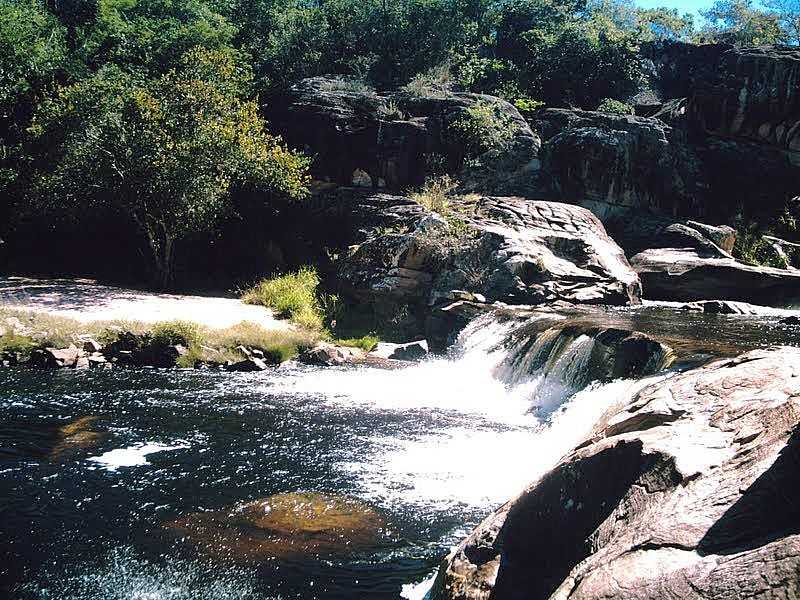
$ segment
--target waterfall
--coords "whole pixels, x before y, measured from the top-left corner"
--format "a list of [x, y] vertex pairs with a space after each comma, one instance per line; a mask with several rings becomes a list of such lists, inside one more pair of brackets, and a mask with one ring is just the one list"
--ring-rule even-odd
[[493, 377], [528, 397], [531, 409], [543, 415], [549, 414], [570, 397], [593, 382], [609, 382], [620, 379], [637, 379], [658, 373], [668, 367], [675, 358], [670, 348], [644, 335], [612, 327], [604, 327], [596, 322], [568, 319], [551, 314], [524, 314], [516, 317], [511, 313], [488, 313], [473, 321], [461, 333], [450, 355], [468, 361], [477, 354], [482, 353], [492, 370]]

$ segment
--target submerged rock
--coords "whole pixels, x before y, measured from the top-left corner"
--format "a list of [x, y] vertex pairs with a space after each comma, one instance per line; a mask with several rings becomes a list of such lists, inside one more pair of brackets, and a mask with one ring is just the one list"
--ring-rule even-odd
[[309, 492], [291, 492], [278, 494], [234, 507], [192, 514], [168, 523], [164, 527], [185, 537], [203, 552], [212, 556], [235, 561], [258, 562], [277, 557], [311, 558], [328, 555], [344, 555], [374, 547], [384, 536], [385, 521], [382, 515], [363, 502], [346, 496]]
[[107, 434], [95, 431], [93, 428], [99, 417], [92, 415], [78, 418], [65, 425], [58, 428], [57, 433], [58, 441], [48, 455], [49, 460], [61, 460], [66, 453], [79, 449], [86, 449], [95, 447]]
[[800, 593], [800, 509], [788, 493], [800, 484], [800, 348], [779, 348], [750, 352], [734, 359], [725, 359], [648, 386], [628, 400], [624, 399], [597, 424], [594, 434], [524, 492], [489, 517], [444, 560], [433, 590], [432, 599], [493, 600], [532, 598], [574, 600], [687, 598], [792, 597]]

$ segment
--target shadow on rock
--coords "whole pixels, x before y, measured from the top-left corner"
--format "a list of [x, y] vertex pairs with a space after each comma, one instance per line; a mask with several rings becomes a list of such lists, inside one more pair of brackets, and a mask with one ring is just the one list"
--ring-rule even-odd
[[800, 488], [800, 427], [797, 427], [772, 466], [753, 482], [736, 502], [717, 520], [700, 541], [697, 548], [700, 554], [711, 554], [728, 555], [755, 549], [780, 539], [800, 533], [800, 502], [797, 497], [797, 492]]

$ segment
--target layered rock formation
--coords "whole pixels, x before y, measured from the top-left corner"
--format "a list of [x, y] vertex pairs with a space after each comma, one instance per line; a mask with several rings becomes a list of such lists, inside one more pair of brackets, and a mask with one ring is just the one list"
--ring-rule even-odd
[[710, 256], [691, 248], [658, 248], [643, 251], [631, 258], [631, 263], [641, 278], [649, 297], [666, 300], [694, 301], [714, 298], [755, 303], [770, 306], [785, 306], [800, 300], [800, 271], [746, 265], [729, 257]]
[[639, 282], [621, 250], [606, 233], [601, 223], [590, 211], [576, 206], [510, 197], [470, 197], [452, 198], [446, 219], [407, 198], [340, 189], [332, 195], [319, 199], [317, 219], [324, 221], [332, 232], [356, 232], [350, 236], [334, 236], [329, 245], [340, 249], [334, 266], [340, 291], [349, 297], [379, 307], [406, 306], [418, 311], [423, 321], [435, 306], [460, 300], [480, 298], [481, 302], [503, 301], [513, 304], [537, 304], [560, 301], [594, 304], [626, 304], [639, 302], [641, 293]]
[[500, 191], [498, 183], [535, 169], [540, 140], [514, 107], [499, 98], [476, 94], [454, 93], [441, 97], [419, 97], [404, 93], [379, 93], [359, 88], [334, 77], [317, 77], [300, 81], [281, 95], [269, 99], [266, 108], [271, 127], [282, 134], [289, 144], [304, 150], [316, 159], [313, 168], [315, 177], [342, 185], [401, 190], [422, 184], [430, 170], [445, 168], [452, 172], [461, 171], [467, 150], [462, 139], [454, 132], [453, 125], [472, 107], [482, 104], [491, 106], [510, 133], [509, 145], [501, 155], [486, 158], [480, 167], [461, 172], [460, 177], [465, 183], [489, 180], [495, 194]]
[[432, 592], [433, 599], [638, 599], [687, 598], [706, 599], [752, 598], [790, 598], [800, 593], [800, 510], [791, 493], [800, 483], [800, 350], [792, 347], [750, 352], [735, 359], [725, 359], [648, 386], [607, 413], [591, 436], [522, 494], [489, 517], [445, 559]]

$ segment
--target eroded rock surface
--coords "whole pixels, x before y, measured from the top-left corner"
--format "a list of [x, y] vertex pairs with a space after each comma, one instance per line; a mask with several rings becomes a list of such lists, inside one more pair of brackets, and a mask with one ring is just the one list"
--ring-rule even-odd
[[666, 599], [793, 598], [800, 592], [800, 506], [792, 494], [800, 485], [800, 348], [780, 348], [750, 352], [734, 359], [721, 360], [649, 386], [607, 413], [591, 437], [517, 498], [489, 517], [445, 559], [433, 589], [433, 599], [485, 600], [526, 599]]
[[640, 276], [647, 297], [651, 299], [689, 301], [717, 298], [774, 306], [784, 306], [800, 299], [800, 271], [747, 265], [732, 258], [709, 256], [690, 248], [658, 248], [646, 250], [632, 257], [631, 264]]
[[[356, 296], [369, 300], [381, 299], [427, 305], [452, 299], [452, 290], [479, 293], [490, 301], [535, 304], [560, 300], [583, 303], [623, 304], [639, 302], [639, 283], [620, 248], [609, 238], [598, 219], [587, 210], [574, 206], [515, 198], [481, 197], [470, 200], [454, 209], [462, 224], [457, 233], [437, 223], [431, 224], [436, 215], [403, 198], [381, 196], [361, 199], [366, 206], [383, 205], [379, 220], [386, 225], [379, 225], [373, 220], [364, 230], [363, 241], [352, 247], [350, 255], [339, 260], [340, 281]], [[367, 209], [366, 214], [376, 217], [378, 213]]]

